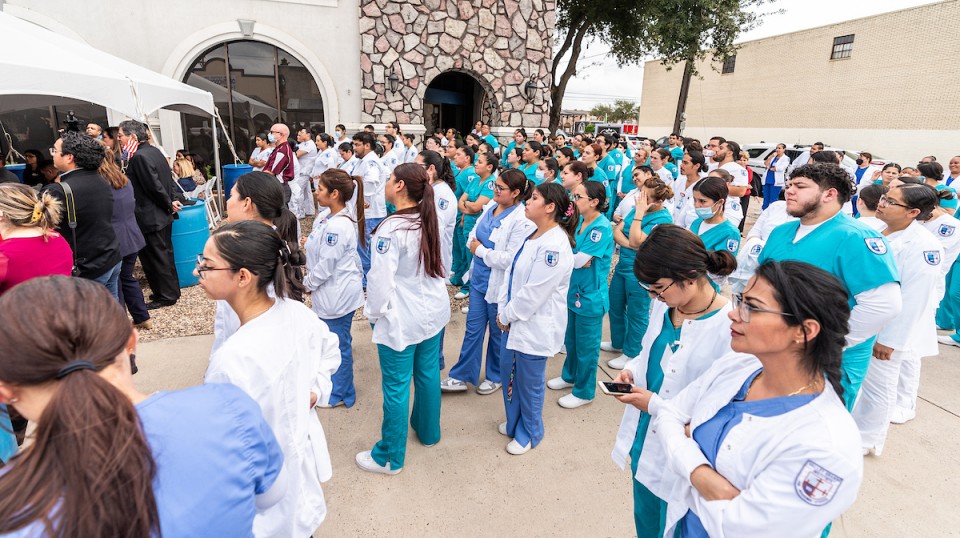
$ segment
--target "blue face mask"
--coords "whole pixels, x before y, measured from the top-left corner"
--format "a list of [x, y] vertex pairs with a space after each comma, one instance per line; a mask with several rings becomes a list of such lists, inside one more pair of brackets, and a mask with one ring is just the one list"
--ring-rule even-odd
[[338, 139], [343, 137], [343, 132], [341, 131], [336, 131], [336, 136]]
[[707, 220], [712, 217], [717, 213], [713, 209], [713, 205], [708, 207], [701, 207], [695, 208], [696, 215], [703, 220]]
[[268, 136], [268, 140], [270, 143], [274, 143], [276, 142], [276, 138], [273, 133], [269, 133]]
[[535, 176], [538, 182], [541, 182], [545, 180], [545, 172], [539, 169], [535, 171]]

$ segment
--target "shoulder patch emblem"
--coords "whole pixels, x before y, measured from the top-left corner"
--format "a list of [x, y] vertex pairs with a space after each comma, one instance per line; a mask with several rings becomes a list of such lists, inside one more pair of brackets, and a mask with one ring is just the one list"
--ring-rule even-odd
[[887, 248], [886, 244], [882, 238], [869, 237], [864, 239], [866, 245], [870, 250], [876, 254], [881, 255], [887, 253]]
[[740, 212], [742, 211], [740, 202], [737, 200], [730, 200], [730, 209], [736, 211], [736, 212]]
[[844, 480], [811, 460], [807, 460], [796, 477], [795, 484], [796, 493], [805, 502], [814, 506], [822, 506], [830, 502], [835, 495]]
[[734, 239], [728, 239], [726, 243], [726, 249], [731, 252], [734, 252], [738, 250], [740, 244], [738, 240]]
[[934, 266], [939, 265], [941, 260], [941, 256], [939, 251], [924, 251], [924, 258], [926, 262], [930, 265]]
[[442, 210], [446, 210], [449, 206], [449, 201], [443, 198], [439, 198], [438, 204], [440, 209]]
[[954, 235], [956, 227], [951, 225], [941, 224], [938, 229], [938, 235], [942, 237], [949, 237]]
[[334, 246], [337, 244], [338, 240], [338, 234], [336, 233], [328, 233], [326, 234], [325, 243], [329, 246]]
[[749, 251], [749, 255], [753, 257], [757, 257], [761, 254], [763, 247], [764, 246], [760, 244], [756, 244], [751, 247]]
[[391, 238], [387, 237], [378, 237], [376, 247], [377, 252], [381, 254], [385, 254], [389, 250], [391, 242]]
[[486, 183], [484, 187], [488, 189], [493, 190], [494, 188], [494, 180], [491, 179]]
[[552, 267], [556, 266], [559, 260], [559, 251], [551, 251], [547, 250], [545, 254], [545, 258], [544, 260], [547, 266]]
[[604, 233], [600, 230], [594, 229], [595, 230], [591, 230], [589, 237], [590, 240], [595, 243], [599, 242], [602, 238]]

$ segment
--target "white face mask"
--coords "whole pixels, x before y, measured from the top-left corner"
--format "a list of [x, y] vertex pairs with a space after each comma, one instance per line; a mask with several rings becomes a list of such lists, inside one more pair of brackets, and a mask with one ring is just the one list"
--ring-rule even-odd
[[715, 153], [715, 151], [710, 149], [704, 149], [703, 151], [703, 155], [706, 157], [713, 157]]

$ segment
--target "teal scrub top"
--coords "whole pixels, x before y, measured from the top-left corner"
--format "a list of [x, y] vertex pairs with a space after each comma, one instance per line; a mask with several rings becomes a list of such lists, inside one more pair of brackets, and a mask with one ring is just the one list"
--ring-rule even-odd
[[633, 182], [632, 175], [635, 165], [634, 161], [631, 159], [629, 163], [626, 165], [621, 173], [618, 184], [620, 191], [625, 192], [630, 192], [633, 188]]
[[484, 135], [483, 140], [487, 143], [494, 149], [500, 148], [499, 147], [499, 143], [497, 139], [491, 134], [489, 134], [485, 136]]
[[843, 213], [839, 213], [834, 217], [826, 221], [797, 242], [793, 241], [800, 224], [799, 220], [782, 224], [772, 231], [758, 259], [761, 264], [768, 260], [784, 261], [791, 260], [809, 263], [836, 276], [846, 288], [851, 309], [856, 305], [855, 296], [860, 293], [893, 282], [899, 282], [899, 275], [893, 255], [886, 240], [881, 234]]
[[599, 181], [608, 186], [609, 178], [604, 170], [599, 163], [597, 168], [593, 169], [593, 175], [587, 179], [594, 181]]
[[[641, 220], [641, 227], [643, 232], [649, 235], [656, 226], [660, 224], [669, 224], [673, 223], [670, 211], [664, 208], [655, 212], [644, 215]], [[635, 278], [633, 270], [636, 254], [636, 250], [621, 246], [619, 260], [615, 270], [618, 273], [628, 278]], [[636, 211], [634, 207], [627, 215], [624, 219], [623, 233], [629, 238], [630, 231], [635, 221]]]
[[951, 209], [955, 212], [958, 207], [958, 200], [957, 191], [952, 187], [945, 185], [939, 185], [935, 188], [939, 191], [942, 190], [946, 190], [951, 191], [954, 195], [953, 199], [947, 200], [939, 199], [939, 205], [944, 208]]
[[[509, 153], [514, 151], [517, 147], [516, 141], [511, 141], [508, 145], [505, 151], [502, 152], [501, 159], [501, 165], [506, 168], [508, 165], [507, 157]], [[522, 143], [519, 147], [522, 148], [526, 145]]]
[[521, 164], [517, 169], [523, 172], [528, 180], [534, 182], [537, 186], [541, 183], [536, 176], [537, 168], [538, 170], [539, 160], [535, 163], [528, 163]]
[[684, 154], [684, 148], [682, 146], [678, 147], [669, 149], [671, 156], [675, 162], [681, 162]]
[[449, 160], [450, 166], [454, 176], [456, 178], [459, 174], [461, 170], [454, 164], [453, 160]]
[[593, 256], [589, 267], [575, 268], [571, 276], [568, 294], [568, 308], [579, 315], [591, 317], [601, 316], [609, 310], [609, 295], [608, 276], [610, 271], [614, 246], [612, 227], [609, 220], [602, 213], [588, 226], [584, 226], [582, 216], [575, 237], [576, 244], [573, 250], [574, 254], [582, 252]]
[[668, 169], [672, 175], [675, 180], [677, 179], [679, 175], [679, 171], [677, 166], [673, 163], [667, 163], [663, 166]]
[[739, 253], [741, 235], [738, 229], [729, 220], [725, 220], [721, 223], [700, 234], [699, 230], [703, 220], [699, 218], [692, 223], [690, 229], [701, 238], [707, 250], [727, 250], [735, 256]]
[[458, 200], [467, 189], [467, 187], [474, 179], [478, 177], [475, 171], [474, 167], [469, 167], [463, 170], [455, 172], [455, 194]]
[[[485, 180], [481, 179], [478, 175], [472, 173], [470, 181], [467, 185], [465, 192], [467, 196], [467, 200], [471, 202], [476, 202], [478, 198], [483, 197], [493, 198], [493, 186], [495, 179], [492, 175]], [[483, 212], [473, 215], [463, 215], [463, 222], [464, 236], [466, 237], [473, 228]], [[472, 167], [466, 170], [473, 171]]]
[[618, 149], [614, 149], [609, 152], [604, 160], [610, 159], [604, 169], [609, 178], [615, 178], [619, 177], [618, 170], [622, 165], [621, 164], [623, 160], [623, 153]]

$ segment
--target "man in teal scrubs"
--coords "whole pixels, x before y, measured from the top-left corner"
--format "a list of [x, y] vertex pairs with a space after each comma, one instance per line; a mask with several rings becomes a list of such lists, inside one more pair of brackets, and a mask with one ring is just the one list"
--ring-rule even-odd
[[882, 327], [899, 314], [901, 306], [898, 271], [887, 241], [879, 233], [841, 212], [841, 206], [850, 199], [852, 188], [849, 174], [836, 164], [816, 163], [801, 166], [795, 169], [786, 188], [785, 195], [788, 213], [800, 220], [783, 224], [774, 229], [762, 250], [758, 262], [793, 260], [809, 263], [829, 272], [838, 278], [847, 290], [851, 313], [842, 364], [843, 397], [848, 409], [852, 409], [872, 356], [874, 340]]

